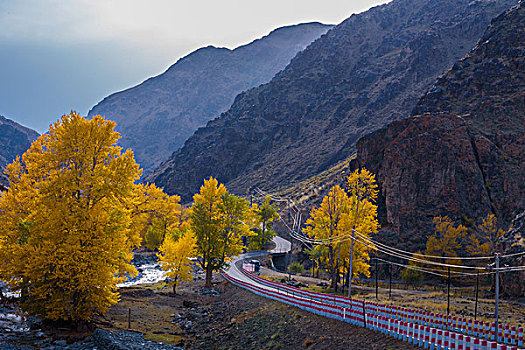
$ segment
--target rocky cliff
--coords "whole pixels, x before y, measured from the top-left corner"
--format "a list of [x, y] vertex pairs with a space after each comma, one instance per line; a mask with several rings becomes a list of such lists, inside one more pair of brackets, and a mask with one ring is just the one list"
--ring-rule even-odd
[[33, 130], [20, 125], [15, 122], [0, 115], [0, 191], [5, 190], [8, 182], [6, 177], [3, 173], [6, 165], [10, 163], [15, 157], [24, 153], [28, 149], [31, 144], [39, 135], [36, 131]]
[[268, 189], [284, 187], [319, 173], [351, 155], [359, 138], [393, 121], [408, 116], [423, 94], [442, 73], [472, 48], [492, 19], [517, 1], [394, 0], [390, 3], [350, 17], [323, 36], [294, 58], [284, 71], [276, 75], [271, 82], [238, 95], [228, 111], [198, 130], [177, 152], [148, 178], [172, 193], [180, 194], [186, 202], [202, 183], [203, 178], [213, 175], [235, 192], [245, 194], [256, 186]]
[[297, 53], [332, 27], [318, 23], [306, 23], [298, 25], [280, 28], [273, 31], [268, 35], [251, 43], [232, 50], [209, 46], [198, 50], [181, 59], [161, 75], [151, 78], [137, 86], [109, 96], [92, 108], [88, 115], [100, 114], [117, 122], [117, 129], [121, 134], [120, 144], [124, 147], [133, 149], [137, 160], [147, 173], [169, 157], [198, 128], [230, 107], [236, 95], [242, 91], [269, 81], [275, 74], [284, 68]]
[[[431, 227], [432, 217], [444, 214], [465, 223], [473, 220], [477, 222], [488, 214], [495, 214], [501, 224], [508, 227], [512, 219], [525, 208], [525, 6], [521, 3], [515, 7], [494, 19], [476, 47], [464, 58], [460, 60], [434, 84], [416, 106], [413, 117], [393, 123], [387, 127], [363, 138], [357, 143], [358, 155], [354, 165], [364, 167], [375, 173], [381, 188], [380, 207], [382, 225], [391, 229], [406, 242], [412, 241], [421, 248]], [[424, 234], [413, 234], [419, 230]]]
[[[515, 267], [525, 267], [525, 255], [519, 253], [525, 252], [525, 211], [516, 216], [512, 223], [510, 230], [501, 239], [502, 254], [511, 256], [502, 259], [502, 264]], [[508, 272], [501, 274], [501, 287], [504, 296], [514, 296], [525, 297], [525, 270], [522, 271]]]

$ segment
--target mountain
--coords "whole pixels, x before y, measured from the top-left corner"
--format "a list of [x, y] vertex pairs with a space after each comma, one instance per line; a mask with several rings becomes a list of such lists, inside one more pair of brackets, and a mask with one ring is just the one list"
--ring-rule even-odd
[[494, 214], [502, 226], [508, 226], [518, 213], [525, 211], [525, 5], [522, 3], [494, 19], [476, 47], [464, 58], [460, 60], [434, 84], [418, 103], [411, 118], [396, 122], [360, 140], [357, 145], [358, 152], [355, 166], [364, 167], [377, 174], [377, 180], [381, 187], [379, 205], [383, 226], [390, 227], [402, 241], [413, 240], [413, 245], [422, 245], [427, 235], [413, 234], [419, 230], [425, 233], [432, 232], [432, 217], [440, 215], [447, 215], [466, 224], [479, 221], [488, 214]]
[[239, 94], [228, 111], [195, 132], [193, 136], [146, 180], [154, 182], [170, 193], [178, 193], [186, 202], [197, 191], [204, 178], [212, 175], [227, 185], [230, 190], [239, 194], [249, 193], [254, 187], [273, 190], [285, 187], [324, 171], [355, 152], [355, 144], [360, 137], [378, 129], [393, 121], [409, 116], [419, 99], [440, 75], [473, 47], [493, 18], [517, 2], [513, 0], [452, 1], [448, 0], [395, 0], [389, 3], [352, 16], [334, 28], [297, 55], [286, 68], [266, 84]]
[[3, 173], [7, 164], [8, 164], [17, 156], [22, 154], [29, 148], [31, 144], [39, 135], [36, 131], [33, 130], [20, 125], [15, 122], [0, 115], [0, 191], [5, 190], [8, 183], [7, 178]]
[[319, 23], [306, 23], [276, 29], [266, 36], [251, 43], [232, 50], [210, 46], [202, 48], [182, 58], [161, 75], [149, 79], [137, 86], [109, 96], [92, 108], [88, 114], [91, 116], [99, 114], [117, 122], [117, 130], [123, 135], [119, 143], [124, 147], [133, 149], [137, 160], [147, 173], [164, 161], [190, 137], [196, 129], [226, 110], [230, 107], [236, 95], [242, 91], [269, 81], [275, 74], [284, 68], [297, 53], [332, 27]]

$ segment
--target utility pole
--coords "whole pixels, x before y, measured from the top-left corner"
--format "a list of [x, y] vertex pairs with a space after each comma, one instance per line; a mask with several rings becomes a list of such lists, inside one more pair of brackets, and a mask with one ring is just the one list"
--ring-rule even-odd
[[478, 303], [479, 285], [479, 271], [477, 271], [476, 284], [475, 302], [475, 314], [474, 318], [476, 321], [477, 317]]
[[392, 293], [392, 264], [389, 264], [390, 268], [390, 273], [389, 290], [389, 299], [391, 299]]
[[[290, 251], [288, 254], [288, 262], [289, 276], [289, 280], [291, 280], [291, 264], [292, 256], [291, 256], [293, 248], [293, 237], [291, 233], [290, 236], [290, 240], [291, 244]], [[288, 209], [288, 220], [291, 224], [291, 208], [290, 201], [291, 200], [287, 199]], [[295, 227], [292, 227], [292, 231], [294, 228]]]
[[496, 337], [496, 342], [499, 342], [499, 317], [498, 313], [499, 291], [499, 271], [500, 255], [499, 253], [495, 253], [495, 266], [496, 270], [495, 293], [495, 315]]
[[376, 256], [375, 261], [375, 277], [376, 281], [375, 285], [376, 289], [376, 301], [378, 301], [378, 260]]
[[289, 272], [289, 279], [291, 282], [291, 270], [292, 260], [293, 242], [293, 238], [291, 234], [290, 236], [290, 242], [291, 244], [290, 248], [290, 252], [288, 253], [289, 261], [288, 260], [289, 266], [288, 265]]
[[[289, 256], [289, 279], [291, 282], [291, 269], [292, 261], [293, 243], [293, 237], [294, 236], [290, 235], [290, 240], [291, 244]], [[301, 213], [299, 212], [298, 212], [297, 217], [298, 221], [297, 228], [297, 234], [299, 231], [301, 217]], [[295, 229], [295, 225], [292, 229], [293, 230]]]
[[450, 313], [450, 286], [451, 282], [450, 273], [450, 267], [448, 267], [448, 271], [447, 292], [447, 317]]

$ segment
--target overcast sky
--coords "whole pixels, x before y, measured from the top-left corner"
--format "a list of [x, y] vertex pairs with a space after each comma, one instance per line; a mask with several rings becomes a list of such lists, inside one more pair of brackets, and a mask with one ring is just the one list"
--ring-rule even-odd
[[73, 108], [84, 116], [92, 106], [109, 94], [130, 87], [164, 71], [179, 58], [200, 47], [210, 45], [234, 48], [267, 34], [273, 29], [286, 25], [315, 21], [336, 24], [353, 14], [389, 1], [381, 0], [270, 0], [261, 1], [239, 0], [195, 0], [191, 1], [169, 0], [0, 0], [0, 114], [44, 133], [49, 124]]

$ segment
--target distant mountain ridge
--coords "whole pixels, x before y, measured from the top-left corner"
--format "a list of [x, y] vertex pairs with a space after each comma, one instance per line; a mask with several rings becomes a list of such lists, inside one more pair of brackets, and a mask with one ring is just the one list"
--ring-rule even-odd
[[414, 110], [414, 117], [399, 121], [361, 139], [357, 145], [358, 153], [353, 167], [364, 167], [375, 173], [380, 187], [379, 210], [383, 226], [395, 232], [397, 239], [412, 244], [415, 249], [423, 248], [426, 237], [432, 230], [432, 220], [433, 216], [446, 215], [464, 224], [477, 223], [488, 214], [494, 214], [502, 226], [507, 227], [518, 214], [525, 212], [525, 4], [521, 3], [494, 19], [476, 47], [465, 58], [460, 60], [434, 84], [418, 103]]
[[419, 99], [442, 73], [472, 48], [481, 36], [492, 18], [518, 2], [511, 0], [452, 1], [448, 0], [395, 0], [390, 3], [350, 17], [299, 53], [284, 70], [275, 76], [269, 83], [239, 94], [228, 111], [199, 130], [146, 180], [154, 182], [169, 192], [181, 195], [184, 201], [189, 201], [206, 176], [215, 176], [237, 194], [247, 194], [255, 187], [271, 190], [285, 187], [319, 173], [354, 153], [356, 141], [361, 137], [394, 121], [409, 116]]
[[279, 28], [274, 30], [266, 36], [232, 50], [210, 46], [199, 49], [180, 59], [162, 74], [148, 79], [139, 85], [106, 97], [89, 111], [90, 116], [99, 114], [117, 122], [117, 128], [122, 137], [119, 143], [124, 147], [133, 149], [137, 160], [147, 173], [164, 161], [176, 150], [183, 145], [184, 141], [198, 128], [230, 107], [236, 95], [240, 92], [266, 82], [287, 65], [293, 57], [310, 43], [329, 30], [332, 26], [314, 22]]
[[4, 190], [7, 186], [8, 183], [7, 178], [4, 174], [4, 171], [7, 164], [11, 163], [16, 156], [21, 155], [29, 148], [31, 144], [39, 135], [36, 131], [23, 126], [5, 117], [0, 115], [0, 190]]

